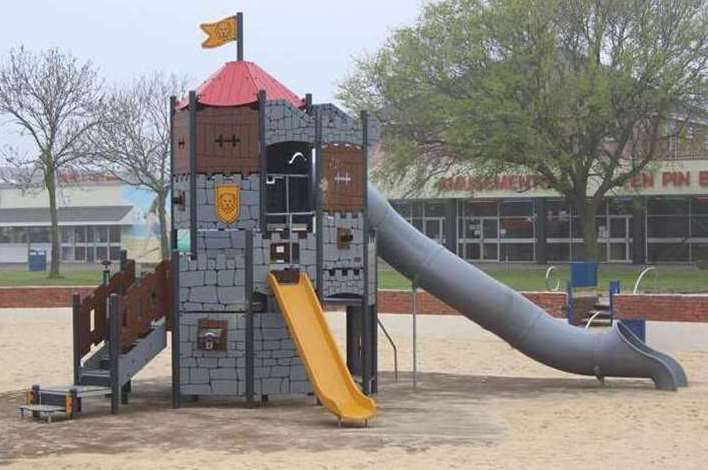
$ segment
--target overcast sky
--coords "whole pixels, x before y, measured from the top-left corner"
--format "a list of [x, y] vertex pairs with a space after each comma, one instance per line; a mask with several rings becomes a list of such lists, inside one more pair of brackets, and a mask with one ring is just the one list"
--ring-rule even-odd
[[[200, 45], [205, 36], [197, 25], [202, 22], [214, 21], [243, 10], [245, 16], [245, 58], [256, 62], [298, 94], [313, 93], [316, 102], [333, 101], [336, 85], [351, 69], [352, 57], [378, 49], [393, 28], [413, 23], [424, 0], [188, 0], [4, 0], [0, 17], [0, 53], [5, 55], [11, 47], [23, 45], [32, 50], [60, 47], [83, 59], [92, 59], [109, 82], [129, 81], [137, 76], [159, 70], [192, 76], [198, 84], [226, 61], [235, 60], [236, 44], [232, 43], [217, 49], [203, 50]], [[7, 136], [9, 128], [0, 129], [0, 144], [16, 143], [16, 138]]]

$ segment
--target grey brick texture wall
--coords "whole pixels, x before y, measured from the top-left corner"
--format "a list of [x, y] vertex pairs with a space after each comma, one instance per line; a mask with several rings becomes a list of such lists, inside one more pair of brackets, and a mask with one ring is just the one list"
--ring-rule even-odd
[[183, 312], [228, 311], [247, 311], [245, 292], [245, 231], [199, 231], [197, 242], [198, 251], [196, 260], [192, 260], [185, 256], [180, 258], [180, 307]]
[[[241, 175], [213, 175], [209, 176], [200, 174], [197, 177], [197, 228], [205, 230], [210, 229], [230, 229], [253, 230], [258, 226], [260, 218], [260, 209], [259, 193], [260, 177], [256, 174], [245, 177]], [[215, 208], [215, 186], [222, 184], [236, 184], [240, 186], [240, 213], [236, 223], [227, 226], [217, 219]], [[188, 230], [190, 226], [190, 208], [189, 176], [181, 176], [173, 178], [174, 195], [184, 194], [186, 202], [183, 210], [175, 206], [175, 215], [174, 228]]]
[[[292, 267], [297, 268], [308, 273], [311, 281], [314, 285], [317, 279], [316, 258], [316, 235], [311, 233], [307, 233], [305, 238], [301, 238], [297, 233], [291, 232], [287, 235], [277, 232], [272, 234], [270, 239], [263, 238], [260, 233], [254, 233], [254, 291], [269, 295], [273, 295], [270, 289], [267, 285], [267, 275], [272, 271], [277, 270], [281, 270]], [[300, 259], [299, 263], [280, 263], [271, 261], [271, 245], [281, 243], [295, 243], [299, 244]]]
[[[246, 392], [246, 361], [245, 338], [246, 313], [190, 313], [183, 315], [180, 324], [181, 393], [185, 395], [225, 395], [244, 396]], [[304, 367], [279, 312], [254, 313], [254, 394], [304, 394], [313, 392]], [[203, 351], [198, 349], [197, 337], [199, 320], [204, 318], [214, 320], [224, 320], [228, 322], [227, 351]]]
[[[328, 297], [343, 294], [364, 295], [364, 251], [363, 232], [364, 222], [362, 213], [353, 214], [349, 213], [325, 213], [323, 220], [323, 284], [324, 296]], [[337, 241], [337, 229], [345, 229], [350, 230], [353, 237], [348, 249], [339, 249]]]
[[266, 145], [270, 145], [285, 142], [303, 142], [314, 143], [315, 137], [315, 125], [313, 117], [302, 111], [292, 106], [288, 101], [282, 100], [276, 100], [274, 101], [268, 101], [266, 105]]

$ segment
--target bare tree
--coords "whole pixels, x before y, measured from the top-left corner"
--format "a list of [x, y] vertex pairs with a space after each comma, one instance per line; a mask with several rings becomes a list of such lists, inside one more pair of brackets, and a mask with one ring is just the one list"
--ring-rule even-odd
[[160, 73], [140, 78], [128, 87], [116, 88], [104, 104], [102, 122], [88, 133], [84, 140], [85, 154], [91, 156], [89, 165], [108, 173], [127, 184], [148, 189], [155, 193], [155, 201], [152, 208], [158, 217], [160, 227], [161, 257], [166, 260], [169, 256], [168, 226], [166, 214], [167, 200], [171, 185], [170, 168], [170, 120], [169, 97], [182, 94], [186, 88], [187, 79], [174, 76], [166, 76]]
[[0, 64], [0, 114], [9, 118], [11, 124], [18, 128], [20, 133], [29, 137], [36, 151], [28, 156], [12, 149], [5, 149], [5, 159], [8, 165], [30, 176], [22, 180], [28, 184], [35, 179], [31, 176], [40, 175], [47, 191], [51, 224], [50, 230], [51, 252], [50, 277], [58, 277], [60, 268], [60, 242], [57, 205], [57, 181], [61, 173], [69, 172], [82, 156], [78, 145], [83, 135], [98, 123], [97, 111], [102, 101], [102, 82], [94, 65], [89, 61], [82, 64], [72, 55], [56, 49], [35, 53], [22, 48], [10, 50], [8, 55]]

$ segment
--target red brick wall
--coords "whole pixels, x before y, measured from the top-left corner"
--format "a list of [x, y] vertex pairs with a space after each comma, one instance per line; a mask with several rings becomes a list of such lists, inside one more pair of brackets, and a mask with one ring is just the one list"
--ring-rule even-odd
[[90, 287], [5, 287], [0, 289], [0, 308], [42, 308], [71, 307], [72, 303], [71, 297], [74, 293], [78, 293], [83, 297], [88, 295], [95, 289]]
[[[412, 310], [411, 292], [407, 291], [383, 290], [378, 291], [378, 310], [383, 313], [393, 313], [410, 314]], [[565, 317], [566, 294], [561, 292], [526, 292], [521, 293], [530, 300], [543, 308], [551, 314], [557, 317]], [[418, 313], [425, 314], [459, 315], [459, 312], [442, 302], [425, 291], [421, 291], [417, 293]]]
[[[615, 314], [617, 318], [642, 318], [653, 321], [708, 322], [708, 295], [633, 294], [621, 294], [614, 297]], [[0, 287], [0, 308], [40, 308], [71, 307], [71, 295], [77, 292], [83, 297], [91, 293], [94, 288], [86, 287]], [[379, 312], [390, 313], [411, 314], [411, 293], [407, 291], [381, 290], [378, 294]], [[524, 292], [522, 294], [554, 316], [561, 318], [565, 317], [565, 292]], [[427, 314], [457, 315], [458, 312], [424, 291], [419, 291], [418, 296], [418, 313]]]
[[614, 297], [614, 307], [616, 318], [641, 318], [654, 321], [708, 322], [708, 295], [683, 295], [661, 294], [620, 294]]

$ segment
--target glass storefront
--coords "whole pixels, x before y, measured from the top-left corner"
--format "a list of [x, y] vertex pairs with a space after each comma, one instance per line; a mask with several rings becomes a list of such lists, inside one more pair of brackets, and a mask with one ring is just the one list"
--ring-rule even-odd
[[121, 226], [77, 226], [75, 227], [61, 227], [61, 237], [62, 241], [61, 252], [63, 261], [93, 263], [108, 259], [114, 261], [120, 259], [121, 243]]
[[[645, 245], [646, 263], [684, 263], [708, 260], [708, 196], [683, 196], [679, 197], [617, 197], [608, 199], [597, 208], [596, 217], [599, 257], [601, 262], [631, 263], [634, 259], [634, 233], [644, 233], [638, 243]], [[404, 200], [392, 201], [393, 206], [413, 225], [432, 239], [444, 244], [446, 237], [446, 226], [455, 228], [453, 235], [457, 242], [454, 248], [459, 256], [470, 261], [511, 262], [534, 262], [537, 257], [536, 237], [537, 233], [534, 199], [463, 200], [457, 199], [455, 224], [446, 223], [446, 208], [449, 200]], [[548, 262], [565, 262], [583, 259], [584, 249], [581, 220], [577, 212], [561, 199], [546, 199], [546, 256]], [[645, 212], [644, 220], [635, 224], [635, 214]]]
[[445, 244], [446, 236], [446, 213], [444, 201], [402, 201], [392, 201], [393, 206], [406, 220], [423, 233], [440, 244]]
[[535, 257], [535, 230], [533, 201], [529, 200], [507, 200], [493, 201], [458, 201], [457, 233], [458, 247], [458, 254], [470, 261], [533, 261]]
[[[599, 256], [600, 261], [625, 263], [632, 261], [632, 242], [633, 198], [617, 198], [601, 203], [596, 212], [596, 221]], [[584, 255], [584, 246], [581, 219], [576, 212], [564, 200], [550, 200], [546, 202], [547, 209], [546, 226], [548, 261], [569, 261], [583, 259]]]
[[646, 230], [647, 236], [647, 261], [651, 263], [672, 262], [694, 262], [708, 259], [708, 197], [697, 197], [672, 197], [650, 198], [647, 202]]
[[[61, 261], [93, 263], [108, 259], [115, 261], [120, 259], [121, 243], [121, 226], [73, 226], [69, 227], [60, 227], [61, 253]], [[39, 245], [47, 246], [51, 241], [49, 227], [0, 227], [0, 244], [26, 244], [28, 250]]]

